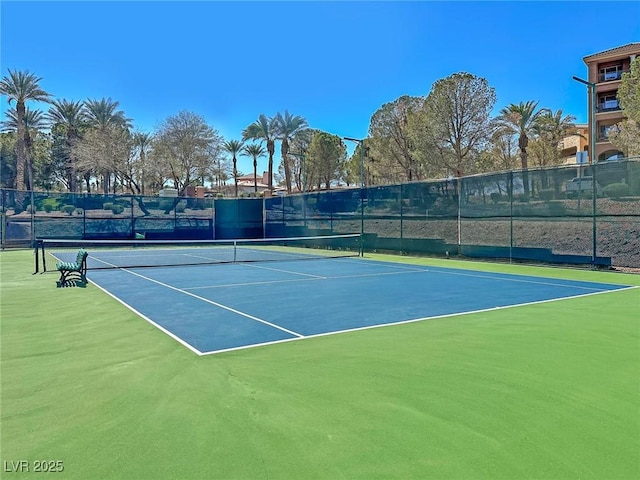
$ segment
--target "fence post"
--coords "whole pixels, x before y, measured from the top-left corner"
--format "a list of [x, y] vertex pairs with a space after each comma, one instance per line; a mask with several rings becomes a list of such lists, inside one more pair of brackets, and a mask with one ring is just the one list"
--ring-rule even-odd
[[400, 237], [401, 255], [404, 251], [403, 238], [403, 202], [404, 198], [403, 185], [401, 182], [400, 187]]
[[456, 188], [458, 196], [457, 221], [457, 250], [458, 250], [457, 254], [460, 255], [462, 254], [461, 243], [461, 214], [462, 202], [461, 202], [463, 190], [462, 177], [456, 177], [456, 184], [457, 188]]
[[596, 270], [597, 266], [597, 234], [596, 227], [597, 229], [596, 219], [597, 207], [596, 203], [597, 195], [597, 187], [596, 174], [597, 166], [595, 160], [595, 150], [592, 154], [593, 163], [592, 166], [593, 171], [592, 178], [592, 231], [593, 238], [592, 239], [593, 244], [592, 261], [592, 269]]
[[510, 239], [509, 256], [509, 260], [511, 264], [512, 262], [513, 238], [513, 171], [509, 171], [509, 194], [510, 216], [509, 214], [510, 222]]

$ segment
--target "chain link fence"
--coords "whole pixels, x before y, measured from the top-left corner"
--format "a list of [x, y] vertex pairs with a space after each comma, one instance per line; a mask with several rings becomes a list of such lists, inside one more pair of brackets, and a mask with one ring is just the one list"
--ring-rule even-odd
[[472, 257], [640, 269], [640, 160], [626, 160], [581, 166], [570, 166], [486, 174], [443, 180], [325, 191], [258, 199], [169, 198], [165, 197], [29, 192], [1, 190], [2, 233], [2, 248], [33, 245], [36, 238], [103, 239], [131, 238], [164, 239], [190, 239], [290, 237], [354, 233], [363, 233], [364, 250], [427, 255], [460, 255]]

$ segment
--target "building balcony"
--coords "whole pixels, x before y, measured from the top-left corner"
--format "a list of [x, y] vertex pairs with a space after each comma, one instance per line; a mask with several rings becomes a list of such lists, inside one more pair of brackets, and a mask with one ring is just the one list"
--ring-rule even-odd
[[619, 103], [616, 101], [608, 101], [610, 102], [606, 102], [598, 104], [596, 108], [596, 112], [599, 113], [603, 113], [617, 111], [621, 110]]
[[622, 76], [622, 74], [629, 70], [618, 70], [616, 71], [606, 72], [598, 74], [598, 83], [610, 82], [615, 81], [621, 80]]

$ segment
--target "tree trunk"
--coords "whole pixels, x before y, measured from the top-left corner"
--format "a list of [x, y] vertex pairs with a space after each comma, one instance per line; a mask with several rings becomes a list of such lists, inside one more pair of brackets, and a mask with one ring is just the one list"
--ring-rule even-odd
[[287, 191], [290, 194], [292, 190], [291, 174], [288, 156], [288, 148], [289, 150], [288, 140], [285, 138], [283, 138], [281, 145], [283, 164], [285, 175], [285, 179]]
[[267, 140], [267, 149], [269, 154], [268, 169], [268, 188], [271, 193], [273, 190], [273, 157], [275, 149], [275, 142], [272, 140]]
[[257, 196], [257, 158], [254, 157], [253, 165], [254, 173], [254, 196]]
[[237, 160], [235, 154], [233, 156], [233, 172], [235, 191], [235, 198], [239, 197], [238, 196], [238, 179], [237, 164]]
[[18, 126], [17, 124], [16, 155], [17, 159], [16, 172], [16, 190], [25, 190], [25, 169], [26, 159], [25, 136], [24, 115], [25, 117], [25, 106], [24, 102], [17, 102], [16, 109]]
[[528, 145], [528, 138], [526, 134], [521, 134], [518, 140], [518, 145], [520, 149], [521, 162], [522, 166], [523, 176], [523, 181], [524, 195], [528, 198], [530, 193], [528, 171], [528, 154], [526, 148]]

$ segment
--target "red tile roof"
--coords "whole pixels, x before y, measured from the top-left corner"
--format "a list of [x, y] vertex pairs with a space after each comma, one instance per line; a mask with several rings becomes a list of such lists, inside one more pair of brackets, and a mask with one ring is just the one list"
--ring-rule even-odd
[[640, 54], [640, 43], [634, 42], [621, 46], [610, 49], [583, 57], [583, 61], [587, 62], [589, 60], [602, 56], [608, 56], [613, 54], [636, 53]]

